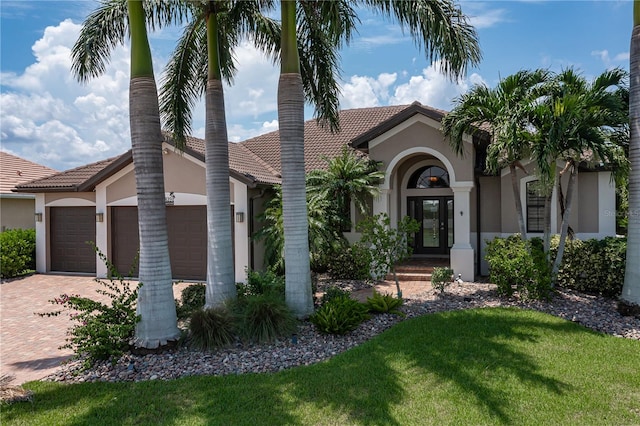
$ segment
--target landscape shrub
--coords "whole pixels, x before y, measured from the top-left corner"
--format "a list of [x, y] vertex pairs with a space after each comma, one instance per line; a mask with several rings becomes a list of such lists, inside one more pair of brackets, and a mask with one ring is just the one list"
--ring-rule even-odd
[[310, 320], [320, 332], [328, 334], [337, 334], [342, 335], [354, 330], [364, 321], [370, 318], [367, 306], [357, 301], [346, 296], [341, 296], [333, 299], [321, 306], [310, 318]]
[[350, 297], [350, 291], [346, 290], [334, 285], [327, 288], [321, 299], [320, 303], [321, 305], [326, 303], [337, 297]]
[[105, 289], [96, 289], [97, 293], [107, 296], [110, 300], [109, 305], [86, 297], [63, 294], [59, 297], [49, 300], [50, 303], [61, 307], [61, 310], [45, 313], [38, 313], [39, 317], [59, 316], [64, 310], [68, 311], [72, 324], [69, 329], [65, 344], [60, 349], [68, 348], [73, 350], [75, 359], [84, 359], [85, 366], [89, 367], [99, 360], [111, 359], [114, 363], [128, 348], [135, 331], [135, 327], [140, 318], [136, 313], [135, 306], [139, 289], [143, 283], [138, 283], [135, 287], [120, 276], [115, 268], [100, 251], [96, 252], [108, 268], [110, 278], [107, 280], [95, 279]]
[[0, 233], [0, 277], [5, 278], [12, 278], [18, 276], [35, 269], [36, 238], [34, 229], [12, 229]]
[[181, 293], [181, 300], [176, 300], [176, 308], [178, 319], [184, 319], [189, 318], [195, 311], [203, 309], [205, 304], [206, 296], [206, 286], [202, 283], [195, 283], [184, 288]]
[[[624, 282], [626, 254], [626, 238], [608, 237], [600, 240], [594, 239], [583, 241], [576, 239], [567, 242], [562, 263], [559, 269], [557, 280], [558, 286], [574, 289], [582, 292], [610, 297], [618, 297], [622, 292], [622, 287]], [[552, 240], [552, 259], [555, 255], [559, 239], [557, 237]]]
[[368, 297], [366, 306], [370, 312], [375, 313], [390, 313], [398, 315], [403, 317], [406, 315], [398, 309], [403, 305], [403, 300], [399, 298], [395, 298], [390, 294], [382, 294], [378, 292], [374, 289], [372, 297]]
[[370, 268], [371, 262], [371, 258], [370, 251], [358, 244], [350, 246], [339, 252], [334, 254], [331, 258], [328, 265], [328, 271], [332, 279], [367, 280], [371, 278], [371, 272]]
[[271, 269], [263, 272], [251, 270], [247, 272], [247, 283], [237, 283], [236, 286], [238, 298], [245, 298], [249, 296], [270, 294], [275, 295], [284, 299], [285, 295], [285, 280], [284, 276], [278, 274]]
[[253, 295], [248, 296], [243, 300], [236, 304], [236, 310], [238, 317], [238, 328], [241, 336], [252, 341], [263, 342], [271, 342], [276, 340], [277, 338], [289, 335], [295, 332], [297, 328], [297, 321], [281, 296], [273, 293], [267, 293], [263, 294]]
[[191, 345], [200, 349], [209, 350], [230, 345], [234, 340], [236, 323], [236, 319], [231, 310], [225, 307], [219, 307], [221, 308], [199, 309], [194, 310], [190, 317], [189, 328], [189, 337]]
[[441, 294], [444, 293], [446, 287], [450, 285], [452, 281], [453, 269], [446, 267], [435, 267], [432, 274], [431, 281], [433, 288], [439, 291]]
[[523, 241], [519, 235], [513, 235], [506, 238], [497, 237], [490, 241], [487, 245], [485, 258], [489, 264], [491, 282], [497, 285], [497, 290], [500, 295], [511, 296], [516, 289], [522, 299], [549, 299], [551, 291], [550, 269], [540, 242]]

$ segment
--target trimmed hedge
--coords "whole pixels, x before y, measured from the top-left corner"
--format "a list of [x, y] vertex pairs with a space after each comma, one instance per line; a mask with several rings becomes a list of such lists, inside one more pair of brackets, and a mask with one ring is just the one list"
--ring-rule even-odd
[[[575, 239], [567, 242], [562, 263], [560, 267], [557, 279], [558, 286], [574, 289], [585, 293], [602, 295], [608, 297], [617, 297], [621, 295], [624, 282], [626, 253], [627, 242], [626, 238], [607, 237], [601, 240], [593, 239], [583, 241]], [[558, 244], [560, 238], [556, 237], [552, 241], [552, 259], [554, 259]]]
[[0, 277], [5, 278], [10, 278], [18, 276], [35, 269], [36, 240], [35, 229], [12, 229], [0, 233]]

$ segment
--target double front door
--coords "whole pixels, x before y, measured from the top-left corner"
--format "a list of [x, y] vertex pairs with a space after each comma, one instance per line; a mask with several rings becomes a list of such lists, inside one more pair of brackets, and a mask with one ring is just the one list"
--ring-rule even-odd
[[454, 229], [453, 222], [453, 197], [441, 196], [439, 197], [408, 197], [407, 214], [412, 218], [418, 221], [420, 225], [420, 230], [414, 235], [413, 248], [415, 254], [449, 254], [449, 250], [453, 244]]

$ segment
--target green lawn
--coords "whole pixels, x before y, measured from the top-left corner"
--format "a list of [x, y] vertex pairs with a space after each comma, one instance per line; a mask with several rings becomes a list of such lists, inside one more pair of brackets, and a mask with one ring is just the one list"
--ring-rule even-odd
[[75, 425], [165, 424], [178, 425], [346, 425], [506, 424], [557, 425], [640, 425], [640, 342], [598, 334], [573, 323], [534, 311], [495, 308], [441, 313], [405, 321], [365, 344], [317, 365], [292, 369], [281, 373], [222, 377], [195, 377], [166, 382], [156, 381], [136, 383], [60, 385], [52, 383], [32, 382], [24, 386], [35, 391], [34, 403], [19, 403], [2, 407], [0, 424]]

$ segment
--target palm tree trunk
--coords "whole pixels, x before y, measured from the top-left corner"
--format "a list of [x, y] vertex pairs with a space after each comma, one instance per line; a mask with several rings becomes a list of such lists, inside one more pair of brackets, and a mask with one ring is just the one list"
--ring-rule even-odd
[[313, 311], [313, 299], [311, 289], [308, 231], [308, 222], [306, 198], [304, 154], [304, 96], [296, 39], [296, 6], [294, 1], [281, 1], [282, 23], [282, 43], [281, 64], [282, 68], [278, 86], [278, 114], [281, 150], [283, 221], [284, 229], [285, 286], [286, 300], [289, 307], [298, 318], [308, 317]]
[[519, 183], [517, 177], [517, 169], [515, 163], [511, 163], [509, 167], [510, 169], [511, 181], [514, 198], [516, 207], [516, 211], [518, 219], [518, 223], [521, 236], [522, 240], [527, 240], [526, 228], [524, 219], [523, 208], [520, 196]]
[[631, 166], [629, 181], [629, 197], [628, 230], [625, 277], [621, 298], [628, 302], [640, 305], [640, 0], [634, 0], [634, 25], [631, 39], [630, 58], [630, 102], [629, 107], [630, 133], [629, 154]]
[[555, 285], [560, 265], [562, 261], [569, 225], [570, 217], [573, 201], [573, 195], [578, 172], [577, 164], [573, 163], [571, 166], [570, 171], [571, 171], [567, 188], [567, 192], [565, 200], [565, 209], [562, 217], [562, 221], [559, 244], [551, 275], [552, 283]]
[[128, 1], [131, 35], [130, 123], [132, 149], [138, 204], [140, 252], [139, 263], [139, 279], [143, 284], [138, 294], [137, 313], [142, 317], [136, 327], [134, 345], [146, 348], [155, 348], [179, 337], [175, 305], [172, 287], [172, 277], [169, 256], [163, 170], [162, 141], [157, 92], [146, 30], [143, 5], [138, 1]]
[[221, 80], [219, 63], [216, 13], [210, 13], [207, 18], [208, 50], [209, 63], [208, 80], [206, 90], [205, 154], [207, 205], [207, 230], [208, 234], [206, 304], [207, 308], [224, 306], [225, 302], [236, 297], [236, 290], [234, 277], [233, 246], [231, 227], [230, 205], [229, 164], [228, 144], [223, 87]]

